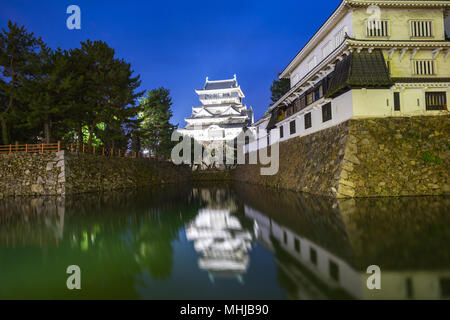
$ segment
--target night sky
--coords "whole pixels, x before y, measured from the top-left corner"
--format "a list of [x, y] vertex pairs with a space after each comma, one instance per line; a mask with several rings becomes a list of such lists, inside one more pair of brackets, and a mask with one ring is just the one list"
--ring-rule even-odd
[[[131, 63], [136, 73], [141, 75], [142, 89], [150, 89], [163, 86], [171, 90], [173, 100], [174, 122], [184, 127], [184, 118], [190, 115], [192, 106], [200, 105], [194, 90], [203, 87], [206, 75], [212, 80], [232, 77], [237, 73], [238, 81], [246, 96], [245, 103], [255, 110], [255, 121], [262, 116], [270, 103], [270, 87], [272, 82], [339, 4], [341, 0], [301, 1], [269, 1], [259, 0], [197, 1], [193, 0], [177, 1], [146, 1], [142, 0], [112, 1], [75, 0], [71, 1], [57, 0], [0, 0], [0, 26], [5, 27], [8, 20], [24, 25], [28, 30], [43, 38], [50, 47], [67, 49], [79, 46], [79, 42], [89, 39], [102, 40], [115, 49], [118, 56]], [[68, 30], [66, 26], [66, 9], [71, 3], [81, 7], [81, 30]]]

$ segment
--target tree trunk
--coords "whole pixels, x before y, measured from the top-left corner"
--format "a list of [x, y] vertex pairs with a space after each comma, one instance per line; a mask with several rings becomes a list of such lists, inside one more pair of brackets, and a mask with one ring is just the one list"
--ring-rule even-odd
[[3, 116], [0, 116], [0, 121], [2, 129], [2, 143], [5, 145], [9, 144], [8, 134], [8, 130], [6, 122]]
[[49, 119], [46, 119], [44, 123], [44, 129], [45, 143], [49, 144], [51, 141], [51, 124]]
[[83, 142], [83, 137], [82, 126], [83, 125], [79, 124], [78, 128], [77, 132], [78, 130], [77, 136], [78, 134], [78, 150], [80, 150]]
[[89, 131], [88, 146], [89, 150], [93, 149], [92, 148], [93, 136], [95, 125], [93, 125], [89, 127]]

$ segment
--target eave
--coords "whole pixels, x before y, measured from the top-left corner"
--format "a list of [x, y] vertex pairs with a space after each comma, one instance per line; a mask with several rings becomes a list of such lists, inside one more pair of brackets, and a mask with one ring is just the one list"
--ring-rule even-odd
[[311, 82], [314, 82], [314, 79], [320, 77], [319, 74], [321, 72], [330, 73], [334, 68], [334, 62], [341, 56], [347, 53], [346, 51], [348, 47], [347, 40], [346, 40], [326, 58], [319, 63], [315, 68], [308, 73], [299, 81], [282, 97], [275, 103], [269, 107], [269, 111], [270, 111], [281, 105], [285, 104], [287, 99], [289, 99], [292, 95], [296, 94], [300, 94], [307, 90], [311, 86]]
[[370, 6], [389, 7], [450, 7], [450, 1], [428, 0], [427, 1], [401, 0], [347, 0], [348, 5], [352, 7], [366, 7]]
[[450, 41], [438, 40], [363, 40], [347, 38], [347, 42], [350, 48], [358, 49], [359, 48], [378, 48], [382, 49], [397, 48], [446, 48], [450, 47]]
[[230, 92], [238, 92], [240, 97], [243, 98], [245, 98], [245, 96], [242, 91], [240, 86], [234, 88], [218, 89], [211, 90], [199, 89], [195, 90], [195, 91], [198, 95], [205, 94], [227, 93]]
[[333, 27], [336, 22], [343, 17], [346, 12], [347, 14], [347, 8], [346, 4], [348, 0], [344, 0], [338, 7], [324, 23], [319, 29], [310, 39], [306, 44], [297, 54], [280, 74], [278, 78], [287, 78], [296, 66], [302, 61], [304, 57], [310, 53], [321, 39], [328, 31], [329, 28]]
[[372, 5], [382, 7], [427, 7], [450, 8], [450, 1], [436, 1], [438, 0], [422, 1], [376, 0], [369, 1], [365, 0], [343, 0], [339, 6], [310, 39], [290, 62], [280, 74], [278, 78], [288, 78], [292, 72], [294, 68], [298, 66], [302, 61], [319, 42], [325, 33], [326, 34], [343, 15], [351, 8], [367, 7]]

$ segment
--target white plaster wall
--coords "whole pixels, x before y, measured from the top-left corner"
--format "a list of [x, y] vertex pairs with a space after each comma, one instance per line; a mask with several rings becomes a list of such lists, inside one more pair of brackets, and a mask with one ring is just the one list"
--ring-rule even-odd
[[[326, 102], [322, 99], [313, 104], [301, 111], [285, 119], [277, 124], [275, 129], [272, 130], [271, 137], [274, 137], [280, 141], [284, 141], [290, 139], [300, 136], [305, 136], [325, 129], [336, 125], [346, 121], [353, 117], [353, 108], [352, 91], [349, 91], [331, 101], [332, 113], [332, 119], [326, 122], [322, 122], [322, 107], [320, 106]], [[312, 127], [305, 130], [304, 114], [311, 112]], [[259, 138], [259, 148], [265, 148], [267, 144], [266, 134], [263, 130]], [[257, 151], [258, 149], [258, 144], [255, 142], [250, 144], [246, 152]], [[296, 121], [296, 130], [295, 134], [290, 134], [290, 121]], [[279, 126], [283, 126], [284, 133], [283, 138], [279, 138]], [[271, 144], [277, 141], [271, 138]]]
[[[353, 102], [353, 112], [355, 118], [380, 117], [397, 116], [407, 116], [430, 115], [448, 114], [448, 111], [427, 111], [425, 105], [425, 92], [442, 91], [446, 91], [446, 88], [432, 88], [428, 89], [418, 88], [406, 88], [402, 90], [396, 89], [393, 90], [389, 89], [356, 89], [352, 90]], [[394, 103], [393, 92], [400, 92], [400, 111], [394, 111]], [[447, 101], [449, 101], [449, 91], [447, 91]]]
[[[342, 18], [334, 27], [330, 32], [329, 31], [314, 48], [301, 62], [293, 71], [290, 77], [291, 81], [291, 88], [296, 84], [298, 80], [302, 79], [308, 72], [308, 63], [315, 55], [317, 64], [318, 64], [323, 60], [322, 49], [329, 41], [332, 41], [332, 52], [336, 47], [334, 39], [336, 33], [343, 28], [347, 26], [347, 32], [349, 36], [353, 37], [353, 30], [352, 13], [350, 12]], [[298, 76], [296, 79], [296, 74]]]

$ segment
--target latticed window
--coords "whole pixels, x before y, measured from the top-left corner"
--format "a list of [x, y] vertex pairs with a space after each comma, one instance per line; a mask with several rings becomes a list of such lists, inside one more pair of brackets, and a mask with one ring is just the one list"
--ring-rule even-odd
[[389, 32], [389, 21], [385, 20], [369, 20], [367, 21], [366, 22], [366, 36], [369, 37], [389, 37], [390, 33]]
[[322, 118], [323, 122], [324, 122], [328, 121], [332, 119], [332, 116], [331, 103], [328, 103], [322, 106]]
[[290, 125], [290, 133], [291, 135], [296, 133], [296, 127], [295, 120], [292, 120], [289, 125]]
[[416, 75], [435, 75], [436, 73], [435, 61], [433, 60], [414, 60], [412, 61], [413, 65], [413, 74]]
[[410, 33], [411, 37], [433, 37], [433, 23], [432, 21], [424, 20], [414, 20], [410, 21]]
[[347, 31], [347, 27], [345, 27], [340, 30], [339, 31], [339, 32], [335, 34], [335, 47], [337, 48], [345, 39], [345, 38]]
[[308, 113], [304, 115], [305, 127], [305, 129], [311, 128], [312, 126], [312, 122], [311, 113]]
[[426, 106], [426, 110], [445, 110], [447, 109], [447, 105], [446, 92], [426, 92], [425, 94]]

